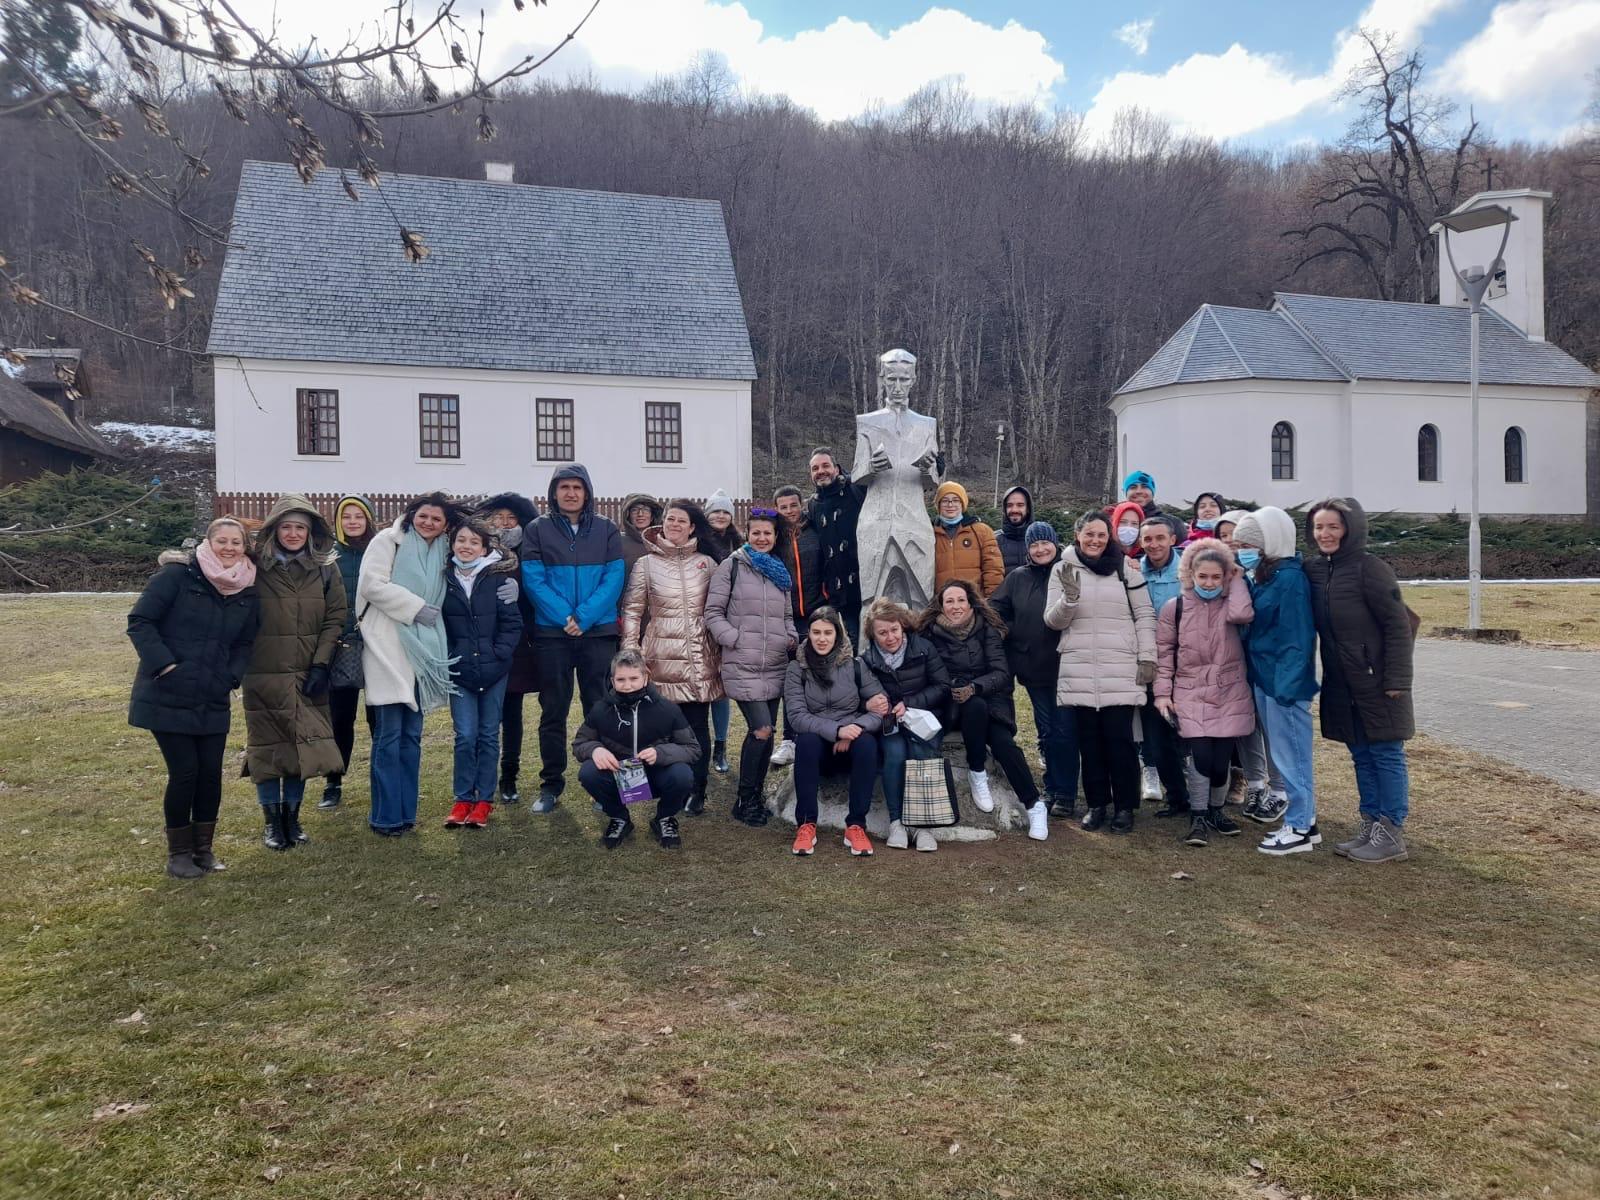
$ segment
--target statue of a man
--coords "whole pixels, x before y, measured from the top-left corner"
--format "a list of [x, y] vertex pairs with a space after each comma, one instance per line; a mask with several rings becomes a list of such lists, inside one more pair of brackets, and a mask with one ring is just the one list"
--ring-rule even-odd
[[881, 594], [919, 610], [930, 601], [934, 579], [934, 547], [932, 525], [926, 509], [924, 484], [937, 481], [943, 464], [937, 445], [937, 421], [909, 409], [909, 395], [915, 380], [915, 357], [904, 349], [892, 349], [879, 357], [879, 410], [857, 416], [856, 452], [852, 480], [868, 485], [856, 531], [864, 606]]

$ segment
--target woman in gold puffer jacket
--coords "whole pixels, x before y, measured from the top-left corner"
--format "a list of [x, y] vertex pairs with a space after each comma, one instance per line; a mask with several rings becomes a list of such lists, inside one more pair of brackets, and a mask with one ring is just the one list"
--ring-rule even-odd
[[693, 816], [704, 812], [711, 747], [709, 724], [709, 705], [724, 695], [719, 648], [704, 626], [705, 603], [717, 561], [698, 547], [714, 545], [714, 534], [699, 506], [687, 500], [673, 500], [666, 506], [661, 526], [644, 532], [649, 552], [637, 561], [630, 572], [623, 598], [621, 617], [622, 647], [641, 650], [651, 670], [651, 682], [661, 696], [678, 704], [700, 744], [701, 755], [694, 765], [695, 785], [686, 807]]

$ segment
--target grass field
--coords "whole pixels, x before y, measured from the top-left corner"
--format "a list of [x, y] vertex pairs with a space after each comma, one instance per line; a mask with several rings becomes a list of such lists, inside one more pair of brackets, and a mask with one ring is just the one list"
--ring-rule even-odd
[[[685, 1197], [1105, 1197], [1582, 1197], [1600, 1195], [1599, 803], [1427, 741], [1414, 744], [1413, 862], [1363, 869], [1324, 853], [1270, 861], [1242, 842], [1189, 851], [1152, 818], [1124, 840], [1078, 833], [852, 861], [830, 835], [812, 861], [791, 859], [782, 827], [751, 831], [727, 821], [728, 783], [673, 856], [642, 840], [610, 855], [593, 844], [599, 821], [573, 790], [552, 817], [503, 810], [482, 834], [445, 833], [448, 721], [428, 721], [421, 835], [392, 841], [367, 833], [361, 784], [344, 812], [308, 816], [313, 844], [282, 855], [260, 849], [256, 811], [243, 784], [228, 781], [222, 875], [184, 885], [161, 874], [160, 760], [148, 735], [123, 723], [132, 658], [121, 631], [125, 600], [0, 603], [0, 873], [0, 1062], [0, 1194], [9, 1197]], [[1318, 748], [1324, 831], [1344, 837], [1354, 818], [1353, 781], [1340, 755]]]
[[[1485, 627], [1518, 629], [1527, 641], [1600, 648], [1600, 586], [1567, 585], [1543, 586], [1490, 585], [1482, 588], [1482, 614]], [[1424, 635], [1435, 626], [1466, 627], [1468, 615], [1468, 595], [1466, 586], [1405, 587], [1405, 601], [1422, 617]]]

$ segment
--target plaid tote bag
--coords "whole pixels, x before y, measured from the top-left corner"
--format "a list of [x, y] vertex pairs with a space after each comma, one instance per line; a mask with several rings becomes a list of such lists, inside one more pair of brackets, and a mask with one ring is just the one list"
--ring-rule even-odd
[[906, 763], [902, 823], [909, 828], [951, 827], [959, 822], [959, 816], [953, 772], [939, 748], [909, 732], [902, 727], [902, 734], [907, 738], [909, 751]]

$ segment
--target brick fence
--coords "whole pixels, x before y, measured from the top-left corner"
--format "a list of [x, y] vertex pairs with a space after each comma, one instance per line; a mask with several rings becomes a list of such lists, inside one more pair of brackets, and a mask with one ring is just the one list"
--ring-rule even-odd
[[[211, 513], [218, 516], [230, 515], [249, 520], [264, 520], [279, 496], [275, 493], [216, 493], [213, 500]], [[371, 493], [365, 498], [370, 499], [380, 522], [388, 523], [400, 515], [415, 494]], [[595, 501], [596, 511], [620, 524], [623, 497], [597, 497]], [[316, 508], [331, 521], [340, 495], [328, 493], [311, 493], [307, 497]], [[735, 522], [744, 529], [752, 504], [750, 500], [735, 500]], [[484, 497], [457, 496], [455, 500], [468, 505], [475, 504]], [[546, 511], [547, 505], [543, 498], [532, 498], [540, 512]]]

